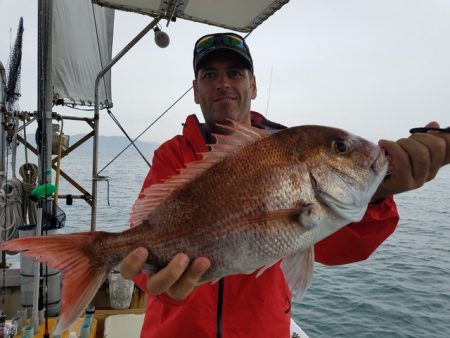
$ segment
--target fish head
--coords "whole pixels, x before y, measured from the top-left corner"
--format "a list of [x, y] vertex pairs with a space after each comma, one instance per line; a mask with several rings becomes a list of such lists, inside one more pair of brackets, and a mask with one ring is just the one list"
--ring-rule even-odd
[[367, 208], [368, 203], [386, 174], [388, 166], [388, 162], [384, 152], [379, 146], [369, 141], [340, 129], [317, 126], [310, 126], [306, 129], [308, 134], [308, 149], [314, 149], [313, 154], [308, 161], [308, 167], [312, 186], [316, 197], [341, 218], [349, 222], [359, 221], [363, 216]]

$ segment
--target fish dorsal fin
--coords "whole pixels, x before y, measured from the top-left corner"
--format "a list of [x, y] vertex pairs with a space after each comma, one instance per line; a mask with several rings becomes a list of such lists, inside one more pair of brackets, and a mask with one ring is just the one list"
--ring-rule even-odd
[[218, 162], [228, 155], [246, 144], [252, 143], [265, 137], [271, 134], [266, 130], [246, 125], [240, 122], [229, 119], [230, 125], [219, 124], [218, 126], [222, 128], [230, 131], [230, 133], [225, 135], [219, 134], [213, 134], [217, 141], [215, 144], [207, 144], [213, 150], [203, 154], [204, 158], [217, 158], [216, 162]]
[[136, 201], [132, 209], [131, 218], [131, 224], [136, 225], [141, 224], [154, 209], [173, 192], [202, 174], [215, 164], [221, 161], [236, 150], [247, 144], [250, 144], [271, 134], [265, 130], [246, 125], [240, 122], [230, 120], [230, 125], [218, 125], [221, 127], [231, 131], [230, 134], [224, 135], [213, 134], [217, 140], [216, 144], [207, 145], [213, 149], [208, 152], [200, 153], [204, 156], [202, 160], [189, 163], [186, 167], [179, 170], [179, 174], [171, 177], [164, 182], [159, 184], [154, 184], [142, 192], [141, 198]]

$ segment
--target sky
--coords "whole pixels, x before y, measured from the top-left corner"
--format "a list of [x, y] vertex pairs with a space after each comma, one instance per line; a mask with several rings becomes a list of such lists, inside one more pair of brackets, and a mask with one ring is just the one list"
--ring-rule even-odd
[[[409, 128], [421, 126], [432, 120], [438, 121], [444, 128], [450, 125], [450, 2], [442, 0], [291, 0], [250, 35], [247, 40], [253, 56], [259, 96], [252, 102], [252, 109], [260, 112], [270, 119], [289, 126], [308, 124], [328, 125], [345, 129], [373, 141], [407, 137]], [[112, 99], [114, 103], [113, 113], [131, 136], [135, 137], [190, 87], [193, 79], [192, 52], [194, 42], [202, 35], [224, 30], [206, 25], [178, 20], [164, 28], [171, 38], [170, 46], [162, 50], [153, 43], [153, 33], [145, 37], [114, 66], [112, 73]], [[6, 66], [11, 44], [14, 40], [20, 16], [24, 17], [24, 40], [20, 108], [26, 110], [36, 110], [36, 65], [37, 1], [25, 0], [0, 0], [0, 61]], [[181, 124], [188, 114], [196, 113], [201, 116], [200, 107], [194, 103], [192, 90], [152, 128], [140, 140], [160, 143], [181, 132]], [[134, 13], [116, 11], [113, 56], [151, 21], [150, 17]], [[120, 129], [103, 113], [100, 122], [100, 133], [104, 135], [121, 135]], [[79, 123], [65, 124], [66, 134], [86, 132], [85, 126]], [[54, 108], [54, 111], [75, 115], [81, 113]]]

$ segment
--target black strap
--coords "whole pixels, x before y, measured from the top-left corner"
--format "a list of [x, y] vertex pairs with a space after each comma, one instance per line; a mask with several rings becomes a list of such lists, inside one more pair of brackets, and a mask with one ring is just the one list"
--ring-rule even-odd
[[218, 289], [218, 293], [217, 312], [217, 338], [222, 338], [222, 312], [223, 302], [224, 284], [224, 280], [223, 278], [219, 280]]

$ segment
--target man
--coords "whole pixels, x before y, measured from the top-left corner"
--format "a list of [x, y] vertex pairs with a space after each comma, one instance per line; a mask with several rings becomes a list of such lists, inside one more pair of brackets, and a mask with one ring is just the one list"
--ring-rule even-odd
[[[226, 277], [214, 284], [206, 284], [196, 288], [196, 283], [211, 264], [204, 256], [190, 262], [186, 254], [177, 254], [165, 268], [150, 277], [138, 273], [148, 254], [145, 249], [141, 248], [131, 253], [122, 263], [122, 274], [128, 278], [133, 278], [138, 285], [150, 294], [141, 337], [227, 337], [289, 337], [291, 294], [278, 263], [268, 269], [257, 279], [254, 274]], [[142, 191], [153, 184], [162, 182], [190, 162], [201, 159], [199, 153], [207, 151], [206, 143], [215, 142], [212, 133], [224, 132], [217, 127], [217, 123], [232, 119], [263, 128], [275, 130], [285, 128], [267, 120], [262, 116], [250, 110], [251, 100], [256, 97], [257, 91], [252, 59], [247, 45], [239, 35], [227, 33], [204, 36], [196, 42], [194, 52], [194, 101], [200, 105], [206, 124], [200, 124], [194, 115], [188, 116], [181, 134], [163, 144], [154, 154], [153, 165], [143, 185]], [[398, 221], [398, 214], [392, 198], [393, 194], [419, 187], [434, 177], [441, 166], [450, 162], [450, 136], [443, 134], [416, 134], [396, 142], [379, 141], [390, 155], [391, 174], [379, 187], [363, 219], [359, 223], [350, 224], [315, 245], [315, 260], [325, 264], [343, 264], [366, 259], [395, 229]]]

